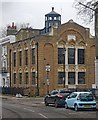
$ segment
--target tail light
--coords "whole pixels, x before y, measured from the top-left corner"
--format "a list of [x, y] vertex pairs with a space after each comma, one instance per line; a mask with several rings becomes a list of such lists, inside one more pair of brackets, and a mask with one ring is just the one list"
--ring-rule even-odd
[[80, 100], [80, 97], [78, 95], [77, 100]]
[[60, 98], [63, 98], [65, 96], [60, 95], [56, 95]]

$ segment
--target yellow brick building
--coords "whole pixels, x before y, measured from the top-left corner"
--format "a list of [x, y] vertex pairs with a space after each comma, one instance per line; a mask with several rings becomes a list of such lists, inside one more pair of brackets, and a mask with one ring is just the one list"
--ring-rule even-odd
[[[11, 74], [10, 78], [11, 80], [11, 86], [14, 87], [22, 87], [24, 90], [24, 94], [28, 94], [29, 92], [32, 96], [34, 95], [38, 95], [38, 94], [42, 96], [46, 94], [54, 89], [60, 89], [64, 88], [69, 89], [91, 89], [93, 84], [95, 83], [95, 38], [90, 35], [90, 33], [89, 29], [82, 26], [76, 23], [72, 20], [69, 20], [69, 21], [63, 24], [59, 24], [57, 27], [57, 24], [50, 27], [48, 32], [44, 32], [37, 29], [27, 28], [23, 29], [23, 28], [18, 31], [16, 35], [16, 42], [8, 45], [8, 65], [9, 63], [8, 69]], [[52, 7], [52, 13], [54, 9]], [[46, 27], [44, 30], [45, 31]]]

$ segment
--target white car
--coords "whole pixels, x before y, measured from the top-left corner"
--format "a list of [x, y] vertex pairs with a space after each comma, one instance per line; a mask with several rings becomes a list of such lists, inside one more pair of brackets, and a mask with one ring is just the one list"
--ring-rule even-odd
[[92, 93], [90, 92], [73, 92], [66, 98], [65, 102], [65, 106], [66, 110], [68, 108], [74, 108], [76, 112], [77, 111], [80, 109], [87, 109], [85, 108], [92, 109], [96, 109], [96, 102], [94, 97]]
[[22, 98], [22, 95], [19, 93], [17, 93], [16, 96], [16, 98]]

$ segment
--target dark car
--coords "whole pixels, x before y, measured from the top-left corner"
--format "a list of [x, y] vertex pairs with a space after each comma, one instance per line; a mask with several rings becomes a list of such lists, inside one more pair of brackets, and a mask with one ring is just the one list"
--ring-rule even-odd
[[67, 90], [53, 90], [50, 94], [46, 95], [44, 99], [45, 105], [48, 106], [50, 104], [54, 104], [56, 108], [57, 107], [59, 106], [60, 107], [63, 106], [61, 107], [65, 106], [65, 101], [67, 97], [67, 95], [68, 97], [71, 92], [72, 91]]

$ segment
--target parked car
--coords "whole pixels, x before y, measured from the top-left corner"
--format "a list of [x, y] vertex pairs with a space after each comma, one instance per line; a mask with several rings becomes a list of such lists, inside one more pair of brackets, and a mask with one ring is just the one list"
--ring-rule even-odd
[[44, 101], [46, 106], [48, 106], [50, 104], [54, 104], [56, 108], [57, 107], [60, 106], [58, 107], [65, 106], [65, 100], [67, 96], [72, 92], [70, 91], [67, 90], [67, 91], [63, 89], [64, 90], [54, 90], [49, 94], [45, 96]]
[[19, 93], [17, 93], [16, 96], [16, 98], [22, 98], [22, 95]]
[[80, 109], [86, 108], [84, 109], [88, 108], [89, 109], [96, 109], [96, 102], [94, 97], [92, 93], [90, 92], [73, 92], [66, 98], [65, 102], [65, 106], [66, 110], [68, 108], [74, 108], [76, 112], [77, 111]]

